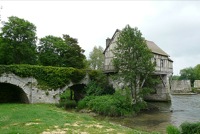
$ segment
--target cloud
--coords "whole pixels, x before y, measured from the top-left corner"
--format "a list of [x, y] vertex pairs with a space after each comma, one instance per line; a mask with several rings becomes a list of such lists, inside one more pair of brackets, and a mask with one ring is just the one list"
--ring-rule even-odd
[[62, 34], [68, 34], [72, 37], [77, 38], [81, 47], [86, 50], [85, 54], [88, 56], [95, 45], [99, 45], [105, 48], [105, 41], [107, 37], [112, 37], [116, 29], [122, 29], [128, 24], [132, 27], [138, 27], [141, 31], [146, 39], [153, 41], [160, 47], [170, 55], [172, 60], [174, 60], [174, 73], [178, 74], [180, 69], [198, 64], [200, 45], [199, 37], [200, 33], [200, 1], [15, 1], [2, 1], [3, 5], [2, 17], [5, 21], [7, 19], [5, 18], [13, 15], [27, 20], [36, 25], [38, 37], [43, 37], [47, 35], [62, 36]]
[[[200, 63], [197, 59], [199, 56], [200, 45], [199, 45], [200, 25], [200, 13], [199, 15], [200, 9], [200, 2], [196, 2], [192, 1], [194, 2], [166, 2], [169, 4], [163, 3], [158, 3], [154, 5], [157, 10], [155, 15], [152, 16], [148, 18], [140, 25], [142, 28], [144, 36], [148, 39], [153, 41], [158, 45], [171, 56], [172, 60], [174, 60], [174, 73], [178, 74], [180, 69], [198, 64]], [[156, 8], [157, 6], [164, 7], [163, 9]]]

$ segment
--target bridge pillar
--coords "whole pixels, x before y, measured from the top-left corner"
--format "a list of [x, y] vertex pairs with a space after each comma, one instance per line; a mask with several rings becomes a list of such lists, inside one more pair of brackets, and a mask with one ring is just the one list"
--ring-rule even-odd
[[[170, 88], [169, 79], [170, 75], [168, 74], [158, 74], [160, 75], [156, 74], [160, 77], [161, 83], [157, 85], [156, 84], [155, 92], [145, 96], [144, 99], [144, 100], [149, 101], [158, 101], [167, 102], [171, 101], [170, 92]], [[115, 89], [123, 89], [125, 85], [124, 86], [123, 79], [115, 80], [112, 79], [112, 75], [108, 75], [108, 77], [110, 84], [112, 84]]]
[[168, 74], [159, 74], [160, 80], [162, 82], [157, 85], [154, 93], [150, 93], [149, 95], [146, 95], [144, 99], [147, 101], [156, 101], [165, 102], [169, 102], [171, 101], [170, 92], [170, 86], [169, 79], [170, 75]]

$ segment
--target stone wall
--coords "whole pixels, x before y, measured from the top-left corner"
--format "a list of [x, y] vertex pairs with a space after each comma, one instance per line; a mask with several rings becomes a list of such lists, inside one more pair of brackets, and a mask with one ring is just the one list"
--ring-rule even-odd
[[200, 80], [195, 80], [194, 83], [194, 88], [199, 88], [200, 90]]
[[192, 91], [191, 87], [191, 83], [190, 80], [173, 80], [171, 84], [171, 91], [172, 95], [174, 93], [188, 93]]

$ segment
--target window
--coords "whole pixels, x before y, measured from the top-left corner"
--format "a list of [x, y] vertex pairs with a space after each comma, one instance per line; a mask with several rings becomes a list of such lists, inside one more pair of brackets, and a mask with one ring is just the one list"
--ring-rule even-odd
[[164, 61], [165, 60], [161, 59], [160, 66], [163, 67], [164, 67]]
[[154, 63], [157, 67], [157, 61], [155, 57], [154, 59]]

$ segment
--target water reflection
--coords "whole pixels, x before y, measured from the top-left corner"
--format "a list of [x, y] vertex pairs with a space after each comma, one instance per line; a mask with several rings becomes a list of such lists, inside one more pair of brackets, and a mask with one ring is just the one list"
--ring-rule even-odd
[[[155, 106], [159, 108], [159, 111], [149, 111], [141, 113], [135, 117], [129, 118], [106, 118], [107, 120], [115, 122], [120, 124], [126, 126], [136, 129], [144, 130], [150, 132], [155, 131], [163, 133], [166, 133], [166, 127], [171, 124], [177, 126], [184, 122], [195, 122], [200, 121], [200, 95], [173, 95], [172, 98], [172, 102], [170, 103], [158, 103], [152, 102], [148, 104], [154, 107], [156, 107]], [[100, 117], [102, 118], [100, 119], [106, 119], [104, 118]]]

